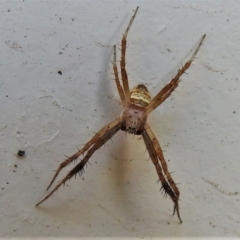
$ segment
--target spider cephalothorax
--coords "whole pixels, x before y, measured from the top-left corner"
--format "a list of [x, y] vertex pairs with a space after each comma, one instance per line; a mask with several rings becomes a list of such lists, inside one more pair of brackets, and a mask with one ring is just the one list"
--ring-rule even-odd
[[146, 86], [142, 84], [139, 85], [138, 84], [135, 88], [134, 87], [130, 93], [130, 102], [138, 106], [145, 107], [150, 103], [151, 99], [150, 93], [149, 92]]
[[[142, 135], [144, 141], [159, 178], [162, 185], [162, 190], [171, 198], [174, 203], [173, 214], [176, 212], [181, 223], [182, 221], [180, 215], [178, 202], [180, 193], [168, 170], [167, 164], [164, 158], [161, 147], [154, 134], [151, 130], [147, 122], [148, 114], [150, 113], [168, 98], [178, 85], [180, 77], [190, 66], [200, 47], [206, 35], [204, 35], [189, 61], [185, 63], [174, 78], [152, 99], [145, 85], [141, 84], [135, 87], [131, 92], [129, 91], [128, 76], [125, 67], [126, 45], [126, 40], [128, 32], [132, 24], [138, 10], [138, 6], [123, 36], [122, 41], [120, 66], [121, 68], [121, 77], [122, 83], [120, 83], [116, 61], [116, 46], [114, 46], [114, 51], [113, 70], [118, 91], [123, 106], [123, 110], [119, 117], [104, 127], [98, 132], [93, 137], [85, 146], [76, 153], [61, 163], [47, 189], [48, 190], [55, 180], [61, 170], [69, 164], [76, 160], [81, 156], [83, 156], [82, 160], [61, 180], [49, 194], [36, 205], [37, 206], [47, 199], [61, 186], [68, 180], [77, 174], [82, 172], [85, 166], [95, 151], [103, 145], [117, 132], [121, 129], [122, 130], [132, 134]], [[82, 155], [86, 152], [85, 156]]]

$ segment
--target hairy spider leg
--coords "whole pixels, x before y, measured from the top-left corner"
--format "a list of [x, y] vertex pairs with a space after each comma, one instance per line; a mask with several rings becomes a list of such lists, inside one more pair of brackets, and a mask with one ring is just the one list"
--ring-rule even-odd
[[151, 101], [147, 107], [147, 114], [149, 114], [151, 112], [167, 99], [177, 87], [181, 76], [190, 66], [193, 61], [203, 42], [206, 36], [206, 34], [205, 33], [201, 39], [201, 40], [196, 49], [192, 55], [189, 61], [185, 63], [183, 67], [180, 69], [179, 69], [177, 74], [171, 81], [171, 82], [164, 87]]
[[116, 82], [118, 92], [121, 99], [122, 105], [125, 106], [126, 104], [126, 100], [124, 92], [119, 80], [118, 71], [116, 61], [116, 46], [115, 44], [113, 48], [114, 54], [113, 64], [113, 68], [115, 79], [115, 84]]
[[100, 148], [103, 145], [114, 135], [120, 130], [121, 126], [121, 125], [117, 118], [112, 124], [107, 125], [107, 129], [106, 127], [101, 130], [100, 132], [104, 132], [102, 135], [102, 133], [98, 135], [98, 140], [96, 140], [94, 145], [89, 149], [86, 155], [81, 161], [81, 162], [76, 165], [66, 176], [66, 177], [61, 180], [55, 187], [46, 197], [36, 204], [36, 206], [40, 205], [43, 202], [49, 198], [61, 185], [65, 184], [66, 181], [71, 179], [72, 177], [78, 173], [82, 174], [81, 173], [83, 170], [85, 165], [96, 150]]
[[129, 87], [128, 78], [125, 66], [126, 47], [126, 41], [127, 35], [134, 20], [136, 16], [137, 12], [139, 8], [140, 7], [137, 7], [134, 13], [124, 34], [123, 35], [121, 49], [121, 59], [120, 63], [121, 67], [121, 73], [123, 85], [123, 88], [124, 90], [127, 103], [131, 102], [130, 101], [130, 94]]
[[75, 160], [85, 152], [94, 144], [101, 138], [109, 131], [115, 127], [119, 122], [119, 120], [118, 118], [116, 119], [104, 127], [98, 132], [97, 132], [91, 140], [85, 144], [83, 148], [81, 149], [76, 153], [61, 163], [59, 167], [49, 185], [47, 188], [47, 191], [51, 186], [62, 169], [71, 163]]
[[162, 150], [155, 136], [148, 125], [146, 125], [142, 133], [143, 138], [148, 151], [152, 161], [155, 166], [157, 173], [162, 184], [162, 188], [171, 198], [174, 203], [173, 216], [176, 212], [179, 220], [181, 224], [182, 222], [179, 211], [179, 207], [178, 202], [180, 193], [168, 170], [166, 162], [163, 155]]

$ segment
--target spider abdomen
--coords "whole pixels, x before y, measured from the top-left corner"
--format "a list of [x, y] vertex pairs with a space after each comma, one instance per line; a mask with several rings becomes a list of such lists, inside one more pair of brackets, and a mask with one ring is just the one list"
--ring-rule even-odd
[[123, 110], [120, 117], [121, 121], [121, 130], [125, 131], [129, 133], [137, 135], [141, 135], [142, 133], [142, 131], [147, 121], [147, 116], [145, 108], [143, 107], [138, 106], [134, 104], [128, 104]]

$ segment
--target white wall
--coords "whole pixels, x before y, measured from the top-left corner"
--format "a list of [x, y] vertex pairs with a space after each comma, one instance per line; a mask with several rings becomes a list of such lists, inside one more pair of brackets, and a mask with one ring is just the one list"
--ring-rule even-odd
[[[239, 205], [240, 183], [239, 171], [240, 139], [239, 133], [240, 119], [240, 85], [239, 74], [240, 42], [239, 19], [240, 6], [238, 1], [63, 1], [25, 1], [1, 1], [0, 6], [0, 146], [0, 183], [0, 236], [17, 237], [107, 237], [195, 237], [239, 236], [240, 209]], [[112, 73], [112, 45], [118, 43], [119, 48], [122, 35], [137, 5], [140, 9], [128, 36], [127, 65], [131, 87], [139, 83], [145, 83], [153, 95], [167, 83], [185, 61], [204, 33], [207, 37], [194, 63], [184, 76], [175, 94], [151, 115], [149, 121], [163, 148], [168, 165], [174, 179], [178, 184], [181, 194], [180, 208], [183, 224], [179, 224], [177, 217], [172, 215], [173, 204], [169, 197], [163, 198], [159, 191], [161, 185], [155, 183], [158, 177], [141, 138], [120, 132], [91, 158], [83, 176], [73, 179], [39, 207], [35, 209], [35, 204], [46, 195], [45, 189], [65, 155], [71, 155], [86, 142], [103, 126], [118, 116], [121, 108]], [[19, 149], [27, 151], [25, 158], [16, 158]], [[60, 179], [71, 169], [72, 165], [62, 171]]]

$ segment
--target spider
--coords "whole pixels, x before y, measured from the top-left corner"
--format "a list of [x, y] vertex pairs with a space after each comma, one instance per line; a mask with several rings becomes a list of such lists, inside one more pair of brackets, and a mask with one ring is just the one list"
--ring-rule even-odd
[[51, 187], [61, 170], [86, 152], [86, 154], [83, 158], [55, 187], [46, 197], [36, 204], [36, 207], [46, 200], [61, 186], [65, 184], [67, 180], [69, 180], [78, 173], [82, 174], [84, 167], [97, 149], [104, 145], [108, 140], [120, 130], [124, 131], [128, 133], [142, 136], [151, 159], [156, 169], [160, 181], [162, 185], [161, 188], [165, 194], [170, 196], [174, 204], [173, 211], [173, 215], [176, 213], [181, 224], [182, 222], [179, 209], [179, 190], [171, 176], [164, 158], [162, 150], [158, 141], [154, 134], [151, 130], [147, 120], [150, 113], [167, 99], [177, 87], [180, 80], [180, 76], [188, 69], [200, 48], [206, 35], [203, 35], [196, 49], [189, 60], [178, 71], [175, 77], [152, 99], [146, 86], [142, 84], [138, 85], [130, 91], [127, 72], [125, 67], [126, 47], [127, 42], [126, 41], [128, 33], [137, 13], [139, 7], [137, 7], [132, 17], [122, 38], [121, 47], [121, 59], [120, 64], [122, 85], [120, 82], [116, 58], [116, 45], [113, 46], [113, 70], [116, 84], [123, 108], [120, 116], [108, 124], [93, 136], [91, 140], [84, 145], [84, 147], [61, 163], [49, 185], [47, 190]]

